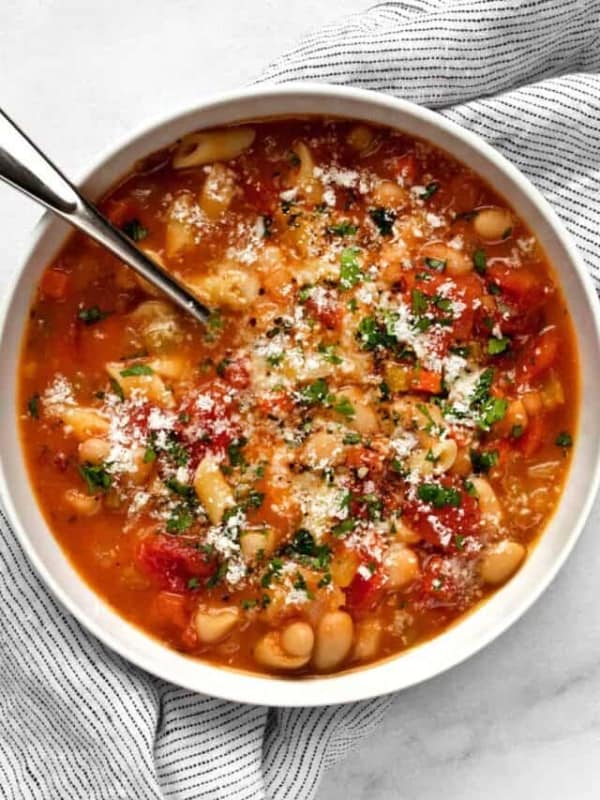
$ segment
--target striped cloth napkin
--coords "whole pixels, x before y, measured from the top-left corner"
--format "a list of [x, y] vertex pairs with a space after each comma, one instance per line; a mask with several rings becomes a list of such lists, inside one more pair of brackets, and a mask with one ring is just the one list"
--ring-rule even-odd
[[[190, 693], [148, 675], [106, 649], [56, 603], [32, 571], [1, 511], [0, 592], [2, 611], [0, 618], [0, 798], [62, 800], [307, 800], [314, 798], [322, 771], [339, 760], [378, 724], [392, 700], [388, 698], [339, 707], [274, 710], [230, 703]], [[410, 0], [381, 4], [314, 33], [268, 68], [259, 81], [316, 80], [379, 89], [439, 109], [443, 114], [483, 136], [523, 170], [554, 205], [575, 238], [594, 278], [600, 283], [600, 74], [600, 0]]]

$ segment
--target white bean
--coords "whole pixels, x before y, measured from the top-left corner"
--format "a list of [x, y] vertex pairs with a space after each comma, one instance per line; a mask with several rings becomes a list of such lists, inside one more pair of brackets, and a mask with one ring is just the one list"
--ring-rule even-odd
[[419, 576], [420, 572], [419, 560], [414, 551], [405, 545], [400, 543], [392, 543], [389, 548], [383, 562], [384, 572], [387, 578], [387, 586], [392, 589], [399, 589], [410, 584]]
[[254, 658], [260, 664], [274, 670], [295, 670], [307, 664], [310, 658], [310, 654], [299, 656], [290, 655], [284, 651], [281, 642], [281, 635], [279, 631], [271, 631], [259, 640], [254, 648]]
[[283, 649], [289, 656], [300, 657], [308, 657], [312, 652], [315, 639], [313, 629], [307, 622], [297, 621], [286, 626], [281, 633], [281, 645]]
[[315, 647], [313, 653], [313, 663], [316, 670], [321, 671], [329, 671], [340, 665], [348, 655], [351, 649], [353, 641], [354, 625], [351, 616], [346, 612], [338, 610], [325, 613], [317, 625]]
[[480, 567], [480, 575], [484, 582], [493, 585], [498, 585], [503, 583], [509, 579], [516, 571], [521, 564], [526, 554], [526, 550], [524, 546], [517, 542], [507, 540], [503, 540], [491, 548], [483, 558]]
[[203, 644], [212, 644], [222, 640], [232, 631], [239, 619], [240, 613], [236, 607], [227, 607], [223, 608], [214, 608], [207, 610], [198, 609], [194, 616], [194, 626], [199, 639]]
[[509, 236], [513, 225], [512, 216], [508, 209], [497, 207], [490, 207], [479, 210], [473, 221], [473, 227], [477, 235], [486, 242], [493, 242], [500, 241]]

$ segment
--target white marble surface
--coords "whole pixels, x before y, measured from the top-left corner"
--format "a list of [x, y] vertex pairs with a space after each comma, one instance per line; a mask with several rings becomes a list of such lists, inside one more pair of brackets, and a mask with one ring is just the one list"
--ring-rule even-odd
[[[600, 507], [598, 503], [579, 546], [551, 588], [530, 612], [502, 638], [469, 662], [426, 684], [398, 695], [384, 726], [347, 760], [327, 774], [320, 790], [320, 800], [390, 800], [403, 797], [413, 800], [505, 800], [591, 800], [599, 796], [597, 776], [600, 752]], [[94, 154], [119, 136], [164, 112], [196, 101], [204, 95], [245, 84], [270, 60], [295, 42], [307, 30], [366, 6], [369, 0], [264, 0], [260, 2], [187, 0], [2, 0], [0, 7], [0, 102], [69, 173], [77, 174]], [[30, 202], [0, 186], [0, 294], [17, 266], [39, 212]]]

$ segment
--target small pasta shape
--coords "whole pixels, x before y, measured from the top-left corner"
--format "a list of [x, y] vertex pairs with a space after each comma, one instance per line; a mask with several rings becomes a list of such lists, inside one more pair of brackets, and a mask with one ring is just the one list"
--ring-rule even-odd
[[167, 211], [166, 218], [165, 250], [168, 257], [172, 259], [193, 248], [196, 243], [196, 231], [193, 223], [201, 222], [204, 216], [202, 210], [190, 192], [185, 192], [174, 198]]
[[258, 641], [255, 646], [253, 654], [256, 661], [260, 664], [275, 670], [295, 670], [307, 664], [310, 658], [310, 652], [303, 655], [291, 655], [285, 651], [282, 645], [281, 635], [279, 631], [271, 631]]
[[315, 163], [311, 152], [308, 146], [303, 142], [298, 142], [293, 149], [299, 160], [299, 166], [293, 180], [293, 184], [303, 196], [306, 201], [312, 204], [317, 204], [321, 202], [323, 198], [323, 188], [315, 177]]
[[348, 133], [346, 139], [347, 143], [355, 150], [360, 153], [365, 153], [372, 145], [375, 139], [374, 131], [368, 126], [363, 124], [359, 124], [352, 127]]
[[255, 139], [256, 133], [254, 129], [247, 127], [231, 127], [233, 128], [197, 132], [184, 137], [177, 148], [173, 157], [172, 164], [175, 169], [183, 169], [200, 166], [218, 161], [228, 161], [237, 157], [251, 146]]
[[147, 374], [122, 374], [135, 369], [141, 363], [137, 361], [133, 363], [121, 362], [110, 362], [105, 365], [106, 371], [120, 386], [125, 396], [129, 397], [135, 392], [139, 392], [160, 405], [168, 408], [174, 405], [173, 393], [168, 389], [160, 376], [154, 372], [150, 364], [141, 365], [151, 371]]
[[405, 206], [409, 202], [410, 196], [407, 190], [392, 181], [386, 180], [379, 182], [375, 187], [372, 193], [372, 200], [376, 205], [391, 208], [400, 208]]
[[61, 410], [59, 415], [65, 425], [66, 431], [82, 442], [87, 439], [98, 436], [103, 436], [107, 434], [110, 427], [110, 423], [108, 419], [95, 409], [77, 406], [75, 407], [65, 407]]
[[255, 562], [269, 557], [275, 550], [277, 543], [277, 538], [273, 529], [269, 528], [264, 530], [252, 530], [243, 532], [240, 536], [240, 548], [243, 556], [246, 562]]
[[310, 467], [322, 469], [340, 464], [344, 459], [344, 447], [340, 435], [322, 430], [311, 434], [304, 443], [298, 455], [298, 459], [300, 463]]
[[232, 507], [235, 503], [232, 491], [220, 470], [218, 461], [211, 456], [205, 456], [196, 469], [193, 483], [196, 494], [212, 523], [216, 525], [220, 523], [227, 508]]
[[497, 496], [487, 479], [479, 477], [473, 477], [471, 481], [477, 494], [479, 506], [483, 521], [487, 528], [494, 531], [500, 525], [502, 518], [502, 509]]
[[151, 351], [161, 351], [170, 347], [180, 344], [184, 336], [184, 331], [177, 313], [170, 304], [161, 300], [148, 300], [140, 304], [128, 317], [136, 331], [140, 336], [144, 345]]
[[223, 307], [235, 311], [240, 311], [250, 307], [257, 298], [260, 290], [260, 285], [257, 276], [241, 268], [231, 267], [223, 267], [216, 274], [204, 275], [187, 282], [188, 286], [202, 301], [213, 307]]
[[102, 501], [99, 496], [86, 494], [75, 489], [67, 489], [64, 494], [64, 500], [76, 514], [83, 516], [92, 516], [98, 513], [101, 509], [102, 505]]
[[379, 419], [367, 394], [361, 388], [354, 386], [342, 387], [337, 394], [338, 400], [347, 400], [353, 408], [353, 415], [348, 419], [348, 425], [364, 435], [374, 434], [378, 432], [380, 427]]
[[221, 163], [216, 163], [211, 167], [203, 185], [200, 195], [199, 204], [203, 211], [209, 219], [215, 220], [228, 210], [236, 192], [235, 174]]
[[180, 356], [164, 356], [155, 358], [148, 362], [151, 368], [159, 375], [169, 381], [181, 380], [190, 367], [190, 365], [186, 359]]

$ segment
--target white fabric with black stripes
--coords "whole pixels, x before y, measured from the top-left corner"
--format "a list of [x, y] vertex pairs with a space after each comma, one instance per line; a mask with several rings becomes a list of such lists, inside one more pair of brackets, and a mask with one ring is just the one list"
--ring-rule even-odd
[[[48, 800], [192, 800], [309, 800], [315, 796], [321, 772], [341, 758], [377, 725], [389, 704], [389, 698], [346, 706], [307, 710], [270, 710], [215, 700], [178, 689], [133, 667], [105, 648], [57, 605], [31, 570], [5, 518], [0, 516], [2, 547], [0, 553], [0, 713], [0, 798]], [[600, 280], [600, 191], [600, 58], [599, 35], [600, 0], [416, 0], [384, 3], [317, 32], [268, 68], [260, 80], [279, 81], [308, 79], [380, 89], [435, 108], [484, 137], [521, 168], [546, 195], [573, 234], [596, 281]]]

